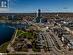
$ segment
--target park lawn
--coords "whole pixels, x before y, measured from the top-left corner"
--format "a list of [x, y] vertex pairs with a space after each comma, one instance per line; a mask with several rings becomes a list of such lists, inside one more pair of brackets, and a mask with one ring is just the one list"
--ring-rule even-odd
[[17, 37], [25, 37], [29, 39], [33, 39], [35, 37], [31, 34], [34, 34], [30, 32], [25, 32], [21, 30], [18, 30], [17, 35]]

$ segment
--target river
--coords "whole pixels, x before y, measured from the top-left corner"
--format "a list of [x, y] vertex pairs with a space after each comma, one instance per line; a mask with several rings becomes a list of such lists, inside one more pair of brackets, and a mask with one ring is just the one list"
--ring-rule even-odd
[[10, 28], [9, 26], [4, 24], [0, 24], [0, 45], [7, 41], [9, 41], [12, 37], [12, 36], [14, 33], [15, 29], [14, 28]]

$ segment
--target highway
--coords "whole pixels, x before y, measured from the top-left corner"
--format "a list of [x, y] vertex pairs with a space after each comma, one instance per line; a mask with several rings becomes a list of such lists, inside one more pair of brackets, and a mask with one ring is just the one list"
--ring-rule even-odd
[[[46, 32], [46, 29], [43, 30], [42, 28], [37, 25], [35, 26], [40, 28], [37, 29], [39, 29], [44, 32], [42, 33], [45, 43], [47, 42], [47, 47], [49, 47], [50, 51], [47, 51], [51, 54], [49, 55], [65, 55], [64, 51], [65, 53], [65, 49], [62, 47], [62, 43], [58, 37], [59, 36], [56, 36], [49, 28], [49, 32]], [[58, 47], [59, 45], [60, 49]], [[34, 25], [35, 25], [35, 24], [34, 23]]]
[[[43, 31], [42, 34], [46, 44], [47, 41], [47, 46], [49, 47], [50, 51], [51, 52], [47, 51], [51, 54], [49, 55], [63, 55], [63, 52], [62, 52], [64, 49], [61, 50], [57, 48], [57, 46], [58, 44], [61, 48], [63, 47], [61, 47], [62, 43], [59, 39], [58, 36], [56, 36], [50, 29], [49, 32], [46, 32], [46, 29], [43, 30], [40, 26], [40, 30]], [[49, 35], [52, 34], [54, 36]], [[39, 27], [39, 26], [38, 25], [38, 27]]]
[[57, 48], [55, 43], [51, 36], [50, 36], [48, 32], [46, 37], [48, 42], [49, 48], [50, 46], [53, 54], [54, 52], [54, 55], [61, 55], [61, 53]]
[[[48, 33], [46, 30], [46, 28], [44, 29], [34, 24], [32, 24], [38, 28], [36, 29], [40, 29], [42, 32], [39, 33], [40, 38], [41, 38], [40, 42], [41, 44], [43, 39], [44, 39], [44, 43], [46, 44], [43, 45], [42, 43], [43, 46], [46, 45], [45, 46], [49, 48], [50, 51], [47, 52], [51, 54], [49, 55], [63, 55], [62, 49], [63, 50], [65, 50], [61, 47], [62, 43], [59, 39], [58, 36], [56, 36], [50, 29]], [[60, 49], [56, 46], [60, 46], [61, 49]], [[13, 43], [15, 39], [11, 42]], [[30, 54], [30, 53], [31, 52], [27, 53]], [[43, 53], [38, 53], [41, 54]], [[34, 54], [36, 54], [35, 52]], [[16, 33], [17, 33], [17, 32], [16, 31]], [[16, 36], [16, 35], [15, 34], [15, 36]], [[18, 52], [17, 51], [17, 53], [18, 53]], [[21, 52], [20, 51], [20, 53], [21, 53]], [[47, 54], [46, 53], [46, 55], [47, 55]]]
[[49, 32], [50, 30], [50, 34], [52, 34], [52, 37], [56, 40], [58, 44], [61, 48], [62, 50], [62, 43], [58, 37], [58, 36], [54, 34], [50, 29]]
[[[60, 41], [58, 37], [56, 38], [56, 37], [54, 37], [54, 36], [57, 36], [52, 33], [50, 29], [49, 32], [46, 32], [46, 29], [43, 31], [44, 38], [47, 41], [48, 44], [48, 46], [50, 50], [50, 55], [63, 55], [63, 52], [60, 49], [57, 48], [57, 46], [59, 44], [59, 45], [62, 45], [62, 42], [60, 43]], [[54, 35], [54, 36], [52, 36], [50, 34]], [[57, 38], [58, 38], [58, 39]]]

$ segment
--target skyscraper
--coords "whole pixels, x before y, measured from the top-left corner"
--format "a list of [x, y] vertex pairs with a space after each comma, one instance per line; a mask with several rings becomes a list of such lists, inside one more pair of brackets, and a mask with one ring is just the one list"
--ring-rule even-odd
[[38, 17], [41, 17], [41, 11], [42, 10], [38, 9]]
[[41, 11], [42, 10], [38, 9], [37, 18], [35, 18], [35, 22], [38, 23], [46, 23], [47, 21], [47, 19], [42, 17], [41, 12]]
[[9, 6], [9, 0], [0, 0], [0, 8], [8, 8]]
[[39, 23], [41, 23], [41, 19], [42, 19], [41, 15], [41, 11], [42, 10], [38, 9], [37, 18], [35, 19], [36, 21], [34, 22]]

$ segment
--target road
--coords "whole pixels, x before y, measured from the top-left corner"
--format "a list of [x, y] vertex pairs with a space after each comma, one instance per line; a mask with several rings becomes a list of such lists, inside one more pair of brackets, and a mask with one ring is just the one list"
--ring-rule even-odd
[[46, 37], [48, 42], [49, 47], [51, 47], [52, 53], [54, 53], [56, 55], [61, 55], [61, 53], [57, 48], [55, 43], [51, 36], [50, 36], [48, 32]]
[[49, 32], [50, 30], [50, 34], [54, 35], [52, 37], [56, 40], [58, 44], [61, 48], [62, 50], [62, 43], [58, 37], [58, 36], [54, 34], [50, 29]]
[[[46, 32], [46, 29], [43, 31], [44, 38], [47, 42], [48, 43], [48, 46], [50, 48], [51, 51], [50, 51], [50, 55], [62, 55], [62, 51], [57, 48], [57, 46], [56, 46], [57, 44], [56, 44], [56, 40], [61, 45], [62, 43], [60, 43], [59, 39], [57, 39], [58, 37], [53, 39], [52, 36], [49, 35], [52, 34], [55, 36], [50, 30], [49, 32]], [[54, 40], [55, 39], [55, 40]], [[56, 39], [57, 39], [57, 40]]]
[[[63, 47], [61, 47], [62, 43], [59, 39], [58, 36], [56, 36], [50, 29], [49, 32], [46, 32], [46, 29], [43, 30], [40, 26], [40, 30], [44, 32], [41, 34], [45, 37], [43, 37], [46, 43], [47, 42], [48, 43], [48, 47], [50, 47], [50, 51], [51, 49], [50, 54], [51, 55], [63, 55], [63, 54], [62, 50], [59, 50], [56, 45], [58, 44], [61, 48]], [[51, 33], [53, 36], [53, 37], [50, 35]]]
[[10, 46], [15, 42], [13, 41], [15, 41], [18, 30], [16, 28], [16, 30], [13, 36], [12, 37], [12, 38], [8, 46], [7, 47], [8, 51], [10, 51], [10, 52], [15, 50]]
[[[64, 50], [61, 45], [62, 45], [62, 42], [59, 40], [58, 36], [55, 35], [50, 29], [49, 32], [46, 32], [46, 29], [44, 29], [45, 30], [41, 29], [42, 28], [34, 24], [34, 26], [36, 26], [39, 29], [40, 28], [40, 30], [42, 31], [42, 36], [41, 36], [41, 33], [39, 34], [40, 37], [43, 37], [41, 39], [43, 39], [44, 38], [44, 41], [45, 41], [46, 47], [49, 47], [50, 48], [50, 51], [47, 52], [50, 53], [50, 55], [63, 55], [63, 52], [62, 52]], [[58, 44], [61, 47], [62, 50], [59, 49], [57, 47]], [[27, 54], [31, 54], [31, 52], [28, 52]], [[16, 37], [14, 39], [12, 42], [13, 43]], [[17, 52], [17, 53], [22, 53], [22, 52]], [[36, 53], [32, 52], [33, 54], [36, 54]], [[38, 54], [42, 54], [42, 53], [38, 53]], [[53, 35], [52, 37], [51, 35]], [[17, 31], [16, 31], [17, 34]], [[43, 31], [42, 30], [43, 30]], [[16, 35], [15, 36], [16, 36]], [[41, 40], [42, 41], [42, 40]], [[23, 52], [24, 53], [24, 52]], [[46, 55], [47, 55], [47, 54]]]
[[[38, 26], [38, 25], [35, 26], [39, 27], [38, 29], [39, 29], [44, 32], [42, 33], [44, 37], [43, 38], [44, 38], [45, 42], [49, 43], [47, 45], [48, 45], [48, 47], [50, 47], [50, 49], [51, 51], [50, 51], [50, 55], [65, 55], [64, 51], [66, 50], [62, 47], [62, 43], [58, 37], [58, 36], [55, 35], [50, 29], [49, 32], [46, 32], [46, 29], [43, 30], [41, 27]], [[60, 49], [57, 48], [57, 45], [59, 45], [60, 46]], [[52, 34], [53, 36], [49, 35]], [[35, 25], [35, 24], [34, 24]], [[61, 49], [61, 50], [60, 50]]]

